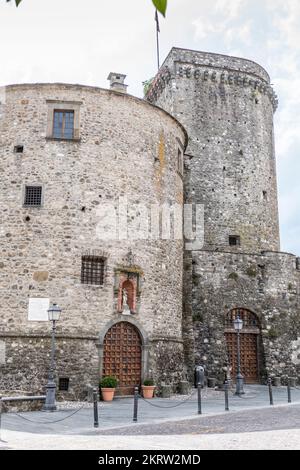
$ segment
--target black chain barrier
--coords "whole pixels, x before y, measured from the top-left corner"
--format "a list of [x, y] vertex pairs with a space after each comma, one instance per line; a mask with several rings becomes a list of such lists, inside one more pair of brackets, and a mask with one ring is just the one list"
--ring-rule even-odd
[[237, 395], [236, 393], [232, 393], [232, 395], [238, 398], [246, 400], [252, 400], [257, 398], [259, 396], [257, 395], [253, 396], [241, 395]]
[[[82, 406], [75, 410], [67, 416], [56, 420], [39, 421], [30, 419], [31, 418], [27, 418], [19, 413], [13, 412], [12, 412], [8, 414], [13, 415], [18, 417], [26, 421], [30, 422], [34, 424], [39, 424], [44, 425], [61, 422], [66, 420], [70, 418], [75, 415], [85, 407], [88, 402], [88, 399], [84, 399], [85, 403]], [[2, 406], [2, 401], [1, 399], [0, 420], [0, 430], [1, 428]], [[58, 411], [65, 412], [62, 410], [56, 410]]]
[[[27, 422], [40, 425], [46, 425], [53, 424], [65, 421], [65, 420], [69, 419], [81, 411], [86, 405], [88, 401], [88, 397], [84, 400], [84, 404], [74, 411], [67, 416], [55, 420], [51, 420], [41, 421], [31, 419], [24, 416], [19, 413], [14, 412], [10, 413], [10, 414], [19, 418]], [[98, 406], [98, 394], [96, 389], [93, 389], [93, 397], [94, 419], [94, 427], [97, 428], [99, 427]], [[7, 442], [2, 440], [1, 436], [2, 428], [2, 397], [0, 397], [0, 442]]]
[[237, 394], [235, 390], [234, 389], [230, 389], [231, 396], [236, 396], [234, 397], [240, 398], [246, 400], [256, 399], [259, 395], [257, 394], [253, 396], [250, 396], [245, 393], [243, 394]]
[[58, 419], [59, 420], [45, 421], [41, 422], [41, 421], [32, 420], [21, 415], [22, 414], [16, 413], [10, 413], [10, 414], [18, 417], [26, 421], [36, 424], [44, 425], [61, 422], [72, 417], [73, 416], [83, 409], [85, 405], [82, 405], [81, 407], [70, 414], [66, 417]]
[[[187, 402], [191, 399], [191, 397], [197, 393], [199, 392], [196, 390], [192, 392], [186, 399], [182, 400], [178, 403], [176, 405], [166, 406], [157, 405], [150, 401], [145, 399], [139, 393], [139, 398], [140, 398], [151, 406], [158, 408], [165, 409], [169, 409], [178, 407]], [[196, 402], [197, 400], [193, 401]]]

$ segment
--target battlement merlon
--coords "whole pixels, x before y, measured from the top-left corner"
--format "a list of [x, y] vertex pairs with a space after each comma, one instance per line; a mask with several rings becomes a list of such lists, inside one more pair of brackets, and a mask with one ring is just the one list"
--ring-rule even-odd
[[147, 90], [146, 99], [154, 104], [171, 79], [184, 78], [184, 77], [191, 78], [198, 80], [217, 82], [234, 86], [247, 87], [251, 87], [255, 95], [261, 93], [269, 97], [275, 113], [278, 106], [278, 98], [271, 84], [269, 75], [263, 67], [251, 60], [213, 53], [176, 48], [174, 47], [167, 56], [158, 73]]

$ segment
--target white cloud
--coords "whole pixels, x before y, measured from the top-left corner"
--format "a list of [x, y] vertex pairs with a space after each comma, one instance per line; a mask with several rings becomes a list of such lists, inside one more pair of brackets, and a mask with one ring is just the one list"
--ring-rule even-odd
[[252, 21], [247, 21], [247, 22], [241, 25], [226, 29], [224, 32], [224, 38], [225, 44], [230, 48], [232, 44], [237, 41], [244, 43], [244, 44], [249, 46], [252, 42], [251, 31], [252, 25]]
[[[129, 93], [140, 95], [143, 81], [156, 73], [156, 51], [154, 12], [151, 0], [138, 0], [105, 2], [97, 0], [89, 0], [88, 5], [80, 0], [27, 0], [17, 9], [0, 0], [0, 42], [3, 46], [0, 50], [1, 71], [0, 84], [17, 83], [29, 81], [62, 81], [103, 86], [107, 86], [106, 77], [111, 70], [128, 74]], [[260, 63], [269, 71], [281, 104], [275, 116], [280, 202], [282, 210], [283, 249], [290, 251], [296, 247], [300, 254], [300, 239], [296, 201], [300, 201], [300, 189], [298, 179], [300, 172], [300, 159], [297, 152], [300, 147], [300, 0], [207, 0], [170, 0], [167, 18], [161, 21], [161, 33], [160, 37], [162, 57], [174, 46], [203, 50], [245, 57]]]
[[214, 10], [215, 8], [216, 13], [220, 13], [229, 21], [237, 18], [241, 12], [248, 2], [248, 0], [217, 0], [216, 4]]
[[251, 40], [251, 33], [252, 21], [247, 19], [241, 21], [240, 17], [245, 7], [247, 6], [249, 0], [234, 0], [230, 1], [224, 0], [217, 0], [213, 8], [209, 2], [204, 2], [202, 10], [202, 14], [192, 23], [195, 28], [195, 36], [196, 40], [199, 40], [219, 35], [228, 49], [230, 49], [236, 41], [241, 42], [250, 46]]
[[294, 49], [300, 49], [300, 30], [299, 26], [300, 8], [300, 4], [299, 0], [287, 0], [283, 3], [282, 1], [276, 0], [267, 0], [266, 4], [267, 4], [268, 9], [273, 16], [273, 24], [280, 34], [282, 44], [283, 44]]

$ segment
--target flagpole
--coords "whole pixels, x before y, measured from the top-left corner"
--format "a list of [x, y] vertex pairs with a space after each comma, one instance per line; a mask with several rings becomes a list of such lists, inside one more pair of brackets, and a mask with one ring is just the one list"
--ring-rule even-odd
[[156, 9], [156, 17], [155, 15], [156, 22], [156, 32], [157, 50], [157, 59], [158, 71], [160, 68], [160, 55], [159, 38], [159, 34], [160, 30], [159, 25], [158, 12]]

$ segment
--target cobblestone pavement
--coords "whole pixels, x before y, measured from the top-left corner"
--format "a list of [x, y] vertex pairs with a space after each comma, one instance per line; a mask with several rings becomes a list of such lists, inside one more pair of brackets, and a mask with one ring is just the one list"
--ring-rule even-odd
[[64, 436], [60, 435], [36, 435], [20, 432], [6, 431], [4, 438], [6, 442], [2, 444], [3, 448], [0, 441], [0, 449], [37, 450], [142, 450], [219, 450], [300, 450], [300, 429], [296, 430], [288, 430], [257, 432], [231, 433], [229, 434], [185, 434], [181, 435], [121, 436], [92, 436], [68, 435]]
[[217, 434], [238, 433], [267, 431], [300, 429], [300, 405], [293, 405], [295, 406], [249, 410], [213, 416], [202, 416], [196, 419], [167, 422], [156, 424], [142, 424], [134, 426], [111, 429], [103, 431], [99, 431], [98, 434], [109, 435], [170, 435], [193, 434]]

